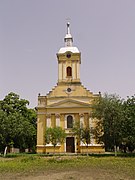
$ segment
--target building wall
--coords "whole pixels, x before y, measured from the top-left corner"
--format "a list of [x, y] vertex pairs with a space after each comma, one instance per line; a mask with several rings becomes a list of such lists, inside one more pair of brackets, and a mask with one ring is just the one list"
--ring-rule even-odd
[[[69, 109], [53, 109], [52, 114], [50, 109], [46, 111], [49, 113], [45, 114], [45, 109], [40, 110], [40, 114], [39, 112], [38, 115], [37, 134], [37, 152], [40, 153], [53, 153], [54, 151], [54, 149], [52, 145], [50, 144], [46, 144], [44, 140], [44, 136], [46, 127], [55, 127], [57, 124], [64, 129], [67, 135], [67, 137], [73, 137], [72, 130], [73, 129], [67, 128], [67, 123], [66, 118], [68, 115], [72, 115], [74, 120], [74, 122], [78, 122], [82, 123], [84, 127], [92, 127], [93, 125], [92, 118], [90, 117], [90, 113], [88, 113], [92, 110], [87, 108], [87, 114], [85, 108], [79, 108], [81, 109], [76, 108], [72, 109], [68, 110]], [[87, 148], [85, 144], [82, 144], [79, 140], [78, 142], [75, 136], [75, 152], [78, 153], [85, 153], [89, 152], [94, 153], [99, 153], [104, 152], [104, 148], [100, 144], [96, 144], [95, 138], [94, 140], [92, 137], [91, 141], [91, 143]], [[55, 151], [55, 153], [65, 153], [66, 151], [66, 143], [64, 142], [63, 144], [56, 146]], [[50, 123], [47, 122], [49, 121]], [[42, 114], [41, 112], [42, 110]]]

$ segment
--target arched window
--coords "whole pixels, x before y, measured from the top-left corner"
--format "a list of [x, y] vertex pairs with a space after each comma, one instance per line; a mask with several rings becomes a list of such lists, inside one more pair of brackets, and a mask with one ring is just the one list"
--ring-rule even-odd
[[73, 118], [70, 114], [68, 117], [67, 115], [67, 128], [73, 128]]
[[68, 78], [70, 76], [72, 76], [72, 68], [68, 66], [67, 69], [67, 74]]

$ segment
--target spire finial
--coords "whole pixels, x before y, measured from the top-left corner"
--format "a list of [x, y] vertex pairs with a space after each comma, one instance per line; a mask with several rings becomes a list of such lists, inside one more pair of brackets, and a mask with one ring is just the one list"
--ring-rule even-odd
[[64, 39], [66, 48], [68, 46], [70, 46], [71, 48], [73, 40], [71, 33], [70, 35], [70, 24], [71, 23], [67, 22], [67, 33]]
[[67, 22], [67, 34], [70, 34], [70, 30], [69, 25], [70, 27], [70, 22]]

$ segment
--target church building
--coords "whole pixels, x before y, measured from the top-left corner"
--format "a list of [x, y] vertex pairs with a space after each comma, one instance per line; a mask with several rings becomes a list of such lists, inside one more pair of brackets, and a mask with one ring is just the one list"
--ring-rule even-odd
[[73, 38], [70, 32], [70, 25], [71, 24], [67, 23], [67, 31], [66, 35], [64, 39], [65, 45], [64, 47], [60, 48], [57, 54], [58, 70], [58, 79], [57, 84], [45, 97], [39, 94], [38, 98], [37, 115], [37, 153], [52, 153], [54, 150], [52, 144], [46, 144], [44, 139], [46, 128], [50, 127], [54, 127], [58, 126], [65, 130], [66, 136], [65, 141], [61, 144], [57, 145], [55, 152], [60, 153], [86, 153], [87, 151], [90, 153], [100, 153], [105, 151], [103, 145], [97, 143], [92, 134], [90, 143], [86, 149], [86, 145], [81, 142], [77, 142], [77, 138], [73, 134], [73, 123], [78, 122], [86, 127], [94, 128], [95, 119], [92, 119], [91, 115], [92, 109], [92, 103], [94, 99], [99, 97], [99, 94], [94, 94], [85, 88], [82, 84], [80, 78], [81, 54], [77, 47], [73, 47]]

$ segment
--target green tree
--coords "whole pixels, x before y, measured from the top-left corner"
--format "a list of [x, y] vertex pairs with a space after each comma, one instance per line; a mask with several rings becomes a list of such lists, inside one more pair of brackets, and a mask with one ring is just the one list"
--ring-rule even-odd
[[112, 149], [114, 146], [115, 154], [116, 156], [116, 147], [120, 145], [122, 141], [122, 137], [121, 124], [122, 123], [124, 118], [123, 115], [123, 108], [122, 103], [123, 101], [116, 95], [110, 95], [106, 94], [98, 99], [97, 99], [93, 106], [93, 112], [92, 116], [98, 119], [97, 122], [95, 131], [95, 135], [98, 141], [99, 142], [103, 142], [105, 145], [105, 149], [108, 150]]
[[[130, 151], [132, 152], [135, 148], [135, 96], [130, 96], [132, 97], [127, 97], [127, 101], [126, 99], [123, 104], [124, 120], [122, 123], [121, 128], [122, 126], [123, 139], [123, 143], [125, 147], [126, 148], [127, 146], [129, 150]], [[125, 148], [125, 152], [126, 152], [126, 150]]]
[[15, 147], [17, 147], [21, 149], [29, 148], [33, 148], [35, 146], [36, 138], [36, 114], [35, 110], [29, 109], [28, 110], [27, 106], [29, 103], [27, 100], [21, 99], [18, 97], [20, 96], [14, 93], [9, 93], [4, 99], [0, 101], [0, 140], [1, 138], [0, 145], [1, 150], [2, 152], [4, 148], [12, 144]]
[[5, 97], [1, 102], [0, 100], [0, 107], [2, 111], [3, 111], [8, 115], [13, 113], [18, 112], [24, 116], [28, 113], [26, 113], [27, 111], [27, 105], [29, 105], [29, 101], [28, 101], [24, 99], [20, 99], [19, 95], [16, 94], [12, 92], [7, 95]]
[[5, 132], [4, 121], [7, 121], [7, 117], [5, 113], [0, 109], [0, 152], [3, 151], [4, 151], [4, 147], [3, 147], [5, 143], [6, 139], [5, 141], [5, 135], [4, 137], [5, 133], [4, 135]]
[[90, 137], [91, 139], [91, 131], [89, 127], [86, 127], [82, 129], [82, 132], [81, 139], [84, 144], [86, 144], [87, 148], [89, 144], [90, 144], [91, 140]]
[[88, 146], [91, 142], [91, 131], [89, 127], [86, 127], [82, 129], [81, 141], [84, 143], [87, 149], [87, 157], [88, 155]]
[[72, 131], [73, 131], [73, 135], [76, 136], [77, 142], [80, 146], [81, 136], [82, 138], [82, 133], [83, 125], [81, 124], [80, 126], [80, 121], [79, 123], [78, 121], [74, 123]]
[[88, 145], [90, 144], [91, 140], [91, 133], [92, 133], [90, 128], [88, 127], [83, 127], [82, 123], [81, 125], [80, 122], [76, 122], [73, 127], [73, 134], [76, 136], [77, 142], [80, 146], [80, 142], [83, 142], [85, 145], [87, 149], [87, 156], [88, 154]]
[[52, 127], [54, 128], [51, 127], [49, 128], [47, 128], [45, 132], [45, 144], [50, 144], [50, 142], [53, 146], [54, 148], [54, 152], [55, 154], [55, 149], [58, 144], [59, 143], [63, 143], [66, 137], [66, 134], [64, 130], [60, 127]]

